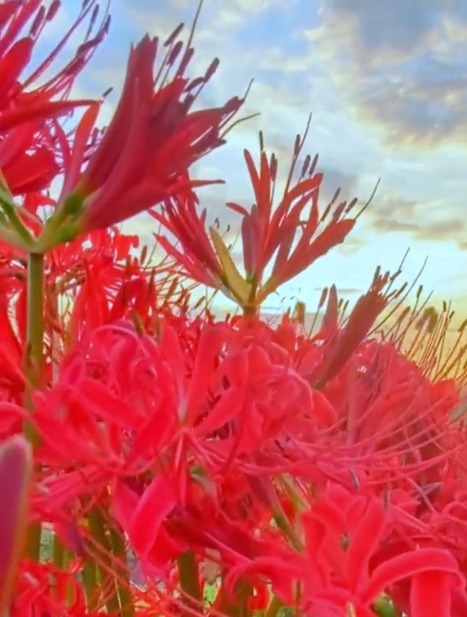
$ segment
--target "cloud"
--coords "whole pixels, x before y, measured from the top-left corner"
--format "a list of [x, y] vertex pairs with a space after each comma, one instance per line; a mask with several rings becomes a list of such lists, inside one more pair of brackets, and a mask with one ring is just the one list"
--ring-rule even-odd
[[323, 166], [320, 166], [318, 162], [317, 170], [323, 174], [323, 181], [320, 193], [321, 207], [324, 208], [334, 196], [335, 192], [340, 188], [340, 193], [336, 203], [339, 203], [344, 200], [349, 202], [357, 195], [359, 184], [358, 176], [350, 173], [346, 173], [343, 169]]
[[418, 224], [404, 221], [397, 221], [392, 218], [380, 217], [373, 217], [376, 219], [372, 223], [372, 227], [376, 230], [380, 232], [406, 232], [415, 234], [421, 230]]
[[409, 3], [400, 0], [396, 0], [390, 4], [383, 0], [373, 0], [370, 4], [365, 0], [354, 0], [350, 3], [345, 0], [322, 0], [320, 4], [320, 17], [327, 28], [334, 24], [337, 28], [333, 28], [334, 38], [338, 37], [340, 42], [339, 48], [342, 53], [343, 43], [354, 43], [353, 48], [347, 50], [359, 58], [366, 66], [377, 65], [402, 59], [407, 60], [419, 51], [425, 49], [439, 22], [439, 12], [432, 7], [427, 7], [426, 0], [413, 0]]
[[408, 241], [416, 240], [433, 242], [448, 241], [456, 244], [460, 247], [465, 244], [465, 239], [467, 227], [463, 215], [464, 207], [460, 204], [453, 204], [450, 209], [448, 217], [442, 202], [434, 200], [430, 202], [412, 201], [405, 199], [400, 193], [388, 191], [377, 198], [374, 206], [369, 208], [366, 214], [365, 223], [369, 229], [379, 234], [396, 233], [406, 234]]
[[320, 25], [305, 31], [304, 36], [310, 45], [309, 52], [317, 53], [333, 67], [334, 78], [345, 92], [358, 120], [382, 130], [387, 144], [409, 147], [433, 146], [448, 141], [467, 144], [467, 121], [465, 114], [467, 91], [465, 44], [467, 33], [467, 7], [461, 0], [434, 5], [423, 0], [388, 2], [384, 0], [355, 0], [350, 3], [345, 0], [327, 0], [321, 2]]

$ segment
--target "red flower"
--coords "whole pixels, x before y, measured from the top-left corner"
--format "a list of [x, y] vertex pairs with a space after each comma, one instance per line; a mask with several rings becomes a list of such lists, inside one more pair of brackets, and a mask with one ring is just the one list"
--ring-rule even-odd
[[[225, 244], [216, 229], [211, 228], [209, 237], [206, 230], [206, 211], [199, 213], [192, 198], [177, 194], [165, 205], [162, 213], [157, 212], [151, 213], [180, 244], [180, 248], [160, 234], [156, 236], [163, 248], [179, 262], [189, 276], [204, 284], [220, 288], [230, 298], [234, 300], [247, 312], [256, 312], [260, 304], [283, 283], [294, 277], [335, 246], [343, 242], [355, 224], [355, 218], [347, 218], [357, 201], [341, 203], [332, 209], [339, 192], [321, 214], [318, 205], [322, 174], [315, 173], [317, 157], [312, 161], [307, 155], [298, 179], [294, 179], [297, 163], [305, 140], [298, 136], [290, 169], [283, 194], [275, 209], [273, 203], [277, 172], [277, 160], [273, 153], [269, 160], [261, 142], [260, 165], [256, 170], [250, 151], [245, 151], [245, 158], [256, 202], [250, 210], [241, 205], [231, 203], [227, 205], [241, 216], [241, 226], [244, 274], [240, 273]], [[266, 276], [267, 266], [272, 266], [270, 273]]]
[[372, 605], [385, 591], [389, 596], [398, 583], [407, 579], [411, 581], [410, 610], [411, 617], [451, 617], [451, 599], [460, 595], [465, 598], [465, 582], [455, 558], [446, 550], [431, 548], [423, 548], [412, 550], [394, 556], [373, 567], [372, 562], [387, 532], [387, 515], [379, 499], [371, 494], [353, 495], [337, 485], [329, 485], [304, 517], [304, 523], [307, 540], [307, 557], [309, 573], [304, 592], [304, 604], [313, 614], [336, 615], [353, 614], [364, 617], [374, 616]]
[[[356, 204], [356, 198], [349, 203], [343, 202], [332, 210], [340, 189], [323, 212], [319, 211], [319, 192], [323, 176], [315, 171], [318, 158], [305, 157], [298, 179], [294, 179], [299, 158], [306, 139], [308, 127], [303, 138], [297, 135], [291, 164], [286, 180], [284, 191], [277, 207], [273, 210], [273, 203], [277, 177], [278, 163], [274, 153], [268, 158], [261, 139], [260, 164], [256, 169], [250, 152], [245, 150], [245, 159], [255, 197], [255, 204], [249, 211], [239, 204], [227, 204], [242, 216], [243, 261], [247, 280], [258, 288], [258, 302], [262, 301], [280, 285], [294, 277], [335, 246], [343, 242], [354, 226], [355, 219], [346, 218]], [[265, 280], [265, 269], [275, 256], [272, 271]]]
[[97, 111], [90, 109], [78, 129], [74, 146], [66, 172], [65, 187], [72, 190], [58, 215], [59, 222], [70, 217], [71, 222], [77, 218], [79, 227], [86, 231], [104, 227], [117, 223], [149, 208], [177, 193], [188, 191], [204, 182], [189, 180], [187, 169], [201, 157], [224, 143], [223, 129], [242, 104], [242, 100], [234, 97], [221, 107], [192, 112], [191, 108], [219, 64], [214, 60], [203, 77], [190, 80], [183, 76], [194, 51], [189, 46], [183, 51], [172, 81], [167, 81], [167, 72], [174, 64], [183, 48], [182, 41], [176, 41], [179, 27], [164, 44], [169, 49], [161, 64], [155, 82], [153, 76], [154, 64], [160, 50], [160, 41], [147, 36], [131, 49], [123, 91], [114, 116], [100, 143], [83, 174], [79, 176], [83, 148], [94, 122]]
[[[50, 121], [58, 116], [72, 112], [77, 106], [88, 105], [90, 101], [65, 101], [76, 77], [89, 59], [107, 31], [109, 20], [106, 14], [93, 38], [91, 38], [92, 27], [98, 17], [98, 6], [95, 0], [85, 2], [77, 18], [50, 54], [32, 71], [24, 76], [25, 71], [30, 63], [35, 46], [46, 24], [54, 18], [61, 3], [54, 0], [47, 10], [39, 0], [27, 0], [26, 2], [6, 1], [0, 7], [0, 169], [9, 190], [15, 195], [43, 189], [48, 187], [61, 168], [56, 156], [55, 138]], [[38, 83], [39, 78], [45, 73], [78, 27], [89, 15], [91, 23], [86, 36], [75, 55], [69, 63], [42, 83]], [[20, 39], [20, 33], [29, 25], [29, 32]]]
[[239, 299], [229, 285], [224, 273], [222, 265], [206, 232], [206, 210], [199, 212], [197, 200], [194, 194], [166, 201], [162, 212], [150, 211], [151, 216], [164, 226], [166, 231], [178, 241], [181, 247], [177, 248], [163, 233], [155, 234], [158, 243], [181, 267], [186, 274], [196, 281], [213, 288], [221, 288], [223, 292], [234, 300]]
[[[60, 615], [64, 617], [94, 617], [108, 613], [98, 610], [94, 611], [87, 609], [84, 589], [77, 579], [77, 575], [80, 569], [79, 564], [73, 561], [68, 565], [66, 571], [58, 568], [49, 563], [38, 563], [26, 560], [22, 562], [15, 592], [11, 615], [22, 617], [28, 617], [34, 615]], [[103, 600], [96, 595], [96, 599], [100, 600], [99, 604], [103, 604]]]

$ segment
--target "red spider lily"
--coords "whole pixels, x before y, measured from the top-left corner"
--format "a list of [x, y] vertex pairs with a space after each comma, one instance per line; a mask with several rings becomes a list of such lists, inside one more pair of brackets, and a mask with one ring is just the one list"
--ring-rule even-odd
[[[311, 478], [305, 467], [315, 464], [306, 448], [296, 448], [304, 434], [296, 415], [309, 415], [308, 423], [315, 421], [315, 410], [304, 394], [310, 389], [290, 371], [292, 361], [283, 348], [266, 339], [267, 326], [257, 332], [248, 321], [243, 328], [223, 326], [205, 329], [189, 355], [182, 349], [176, 333], [167, 328], [158, 349], [148, 337], [137, 337], [127, 328], [114, 327], [101, 329], [82, 343], [62, 366], [60, 381], [51, 393], [37, 398], [34, 419], [44, 441], [37, 460], [57, 471], [67, 466], [67, 472], [42, 478], [43, 495], [35, 499], [35, 509], [53, 521], [70, 516], [69, 505], [84, 497], [101, 500], [111, 486], [110, 510], [126, 532], [147, 574], [166, 572], [172, 560], [190, 549], [202, 555], [206, 547], [218, 553], [226, 587], [232, 591], [238, 581], [249, 581], [254, 586], [265, 580], [272, 581], [275, 591], [291, 602], [293, 581], [301, 577], [290, 553], [269, 523], [279, 513], [276, 492], [266, 478], [271, 472], [272, 444], [293, 438], [297, 478]], [[349, 582], [325, 589], [312, 587], [315, 608], [340, 610], [351, 601], [364, 612], [389, 584], [394, 598], [403, 603], [402, 589], [390, 580], [389, 561], [376, 555], [369, 586], [349, 587]], [[335, 471], [357, 465], [362, 439], [345, 451], [335, 447], [335, 414], [316, 423], [309, 437], [324, 444]], [[418, 558], [412, 559], [411, 546], [405, 546], [402, 564], [414, 590], [429, 575], [419, 574]], [[432, 544], [424, 547], [423, 557], [433, 559], [429, 568], [444, 567], [443, 554]], [[279, 452], [288, 457], [293, 448], [276, 447], [276, 472], [290, 468], [288, 458], [279, 459]], [[244, 388], [253, 404], [247, 410], [241, 399]], [[365, 561], [348, 572], [365, 572]], [[324, 479], [313, 471], [317, 489]], [[76, 505], [80, 514], [86, 516], [88, 510]], [[451, 574], [439, 581], [449, 583]], [[455, 571], [448, 559], [446, 568]], [[378, 577], [389, 576], [383, 584]], [[290, 537], [298, 540], [293, 528]], [[375, 356], [374, 345], [368, 356]], [[456, 597], [463, 598], [459, 587]], [[330, 388], [335, 376], [324, 389]]]
[[[249, 212], [237, 203], [228, 205], [242, 215], [243, 254], [246, 277], [254, 286], [261, 287], [259, 294], [259, 301], [263, 300], [281, 284], [298, 274], [335, 245], [342, 243], [355, 224], [355, 219], [343, 218], [348, 215], [356, 204], [356, 200], [341, 203], [331, 214], [331, 208], [338, 196], [339, 190], [321, 216], [318, 209], [319, 191], [323, 174], [315, 173], [317, 158], [306, 157], [298, 180], [293, 180], [299, 158], [306, 139], [308, 128], [303, 138], [297, 135], [291, 165], [286, 181], [284, 192], [278, 205], [273, 211], [273, 203], [278, 166], [276, 157], [272, 153], [269, 162], [260, 138], [260, 167], [256, 170], [250, 153], [245, 150], [245, 158], [255, 197], [255, 203]], [[275, 254], [276, 256], [271, 272], [264, 281], [265, 270]], [[296, 241], [298, 228], [302, 233]], [[309, 214], [305, 214], [307, 207], [311, 207]]]
[[[61, 3], [56, 0], [46, 9], [40, 0], [27, 0], [26, 2], [8, 1], [2, 4], [0, 16], [0, 75], [1, 79], [0, 96], [0, 166], [6, 186], [14, 195], [47, 188], [60, 169], [55, 156], [55, 141], [49, 121], [59, 115], [68, 114], [80, 105], [88, 105], [90, 101], [75, 101], [65, 100], [76, 77], [86, 64], [103, 38], [108, 28], [109, 20], [106, 14], [95, 35], [91, 39], [92, 28], [98, 16], [99, 7], [95, 0], [84, 3], [79, 15], [52, 52], [33, 70], [28, 75], [24, 74], [31, 60], [34, 48], [47, 23], [53, 20]], [[78, 27], [90, 15], [90, 25], [84, 41], [70, 62], [42, 84], [38, 84], [39, 78], [48, 70]], [[19, 37], [29, 24], [29, 31], [23, 37]]]
[[15, 437], [1, 444], [0, 451], [0, 510], [2, 523], [0, 530], [0, 614], [9, 614], [9, 606], [18, 563], [23, 547], [26, 531], [32, 459], [30, 448], [23, 438]]
[[[240, 352], [235, 352], [218, 367], [219, 355], [225, 343], [225, 327], [221, 325], [206, 328], [198, 342], [194, 364], [181, 348], [173, 331], [168, 328], [163, 336], [160, 349], [147, 335], [140, 338], [128, 323], [99, 329], [83, 341], [62, 365], [62, 374], [59, 382], [52, 392], [38, 401], [34, 419], [52, 456], [69, 457], [68, 447], [75, 441], [75, 453], [82, 465], [100, 462], [101, 469], [118, 471], [117, 461], [121, 460], [121, 474], [132, 474], [131, 467], [144, 457], [145, 448], [155, 456], [167, 439], [175, 438], [184, 441], [183, 432], [173, 435], [174, 428], [178, 425], [193, 432], [193, 438], [201, 440], [228, 424], [235, 415], [235, 410], [243, 405], [244, 389], [248, 384], [241, 384], [245, 367]], [[263, 439], [271, 439], [278, 430], [279, 408], [277, 418], [269, 418], [262, 409], [267, 403], [262, 392], [267, 386], [278, 393], [292, 375], [279, 366], [275, 367], [262, 353], [251, 351], [251, 362], [258, 370], [255, 380], [251, 380], [252, 395], [257, 401], [257, 409], [245, 410], [245, 422], [251, 422], [249, 429], [232, 440], [227, 433], [225, 445], [230, 442], [241, 453], [252, 448], [257, 441], [250, 433], [254, 428], [254, 422], [261, 421], [266, 429]], [[103, 406], [112, 400], [121, 407], [119, 414], [113, 411], [106, 421], [128, 432], [127, 454], [121, 459], [120, 449], [124, 445], [102, 440], [101, 420], [108, 414]], [[298, 378], [295, 384], [292, 380], [290, 396], [307, 404], [308, 386]], [[57, 423], [63, 423], [62, 413], [69, 413], [68, 430], [64, 430], [62, 442], [55, 444], [53, 438]], [[293, 405], [286, 398], [281, 413], [285, 417]], [[213, 406], [211, 414], [204, 420], [206, 406]], [[225, 376], [229, 385], [227, 390], [220, 385]], [[134, 357], [134, 366], [128, 367], [127, 358]], [[75, 431], [87, 433], [87, 438], [79, 437]], [[57, 409], [58, 417], [50, 413], [49, 408]], [[93, 430], [98, 443], [92, 443]], [[220, 400], [214, 405], [217, 390]], [[112, 393], [116, 387], [118, 392], [117, 398]], [[158, 427], [158, 437], [152, 432]], [[144, 373], [138, 371], [146, 365]]]
[[[134, 253], [139, 241], [137, 237], [124, 235], [113, 228], [109, 230], [99, 230], [82, 237], [70, 245], [64, 245], [49, 253], [51, 257], [62, 252], [67, 253], [67, 260], [61, 259], [61, 272], [56, 274], [55, 294], [61, 292], [69, 301], [69, 307], [60, 318], [63, 335], [70, 334], [70, 340], [75, 340], [96, 327], [126, 319], [132, 320], [138, 329], [145, 332], [155, 332], [164, 314], [169, 314], [169, 319], [175, 319], [175, 312], [182, 314], [187, 310], [186, 305], [189, 299], [189, 289], [183, 289], [177, 269], [172, 260], [164, 259], [153, 265], [149, 262], [146, 247], [142, 248], [140, 256], [129, 254], [130, 248]], [[91, 246], [77, 252], [76, 247], [90, 242]]]
[[[128, 254], [137, 247], [138, 241], [136, 237], [122, 234], [115, 229], [98, 231], [82, 237], [74, 243], [56, 248], [45, 256], [45, 312], [46, 338], [44, 347], [46, 355], [46, 383], [50, 382], [52, 375], [66, 350], [75, 340], [94, 327], [126, 317], [137, 320], [143, 329], [150, 330], [158, 307], [155, 283], [157, 279], [159, 293], [164, 294], [163, 281], [168, 287], [175, 277], [169, 264], [151, 267]], [[22, 357], [26, 339], [27, 266], [25, 254], [8, 248], [4, 261], [9, 265], [0, 269], [1, 290], [0, 295], [0, 328], [2, 333], [0, 345], [0, 400], [22, 404], [27, 379], [23, 372]], [[29, 195], [25, 202], [28, 207], [28, 219], [35, 217], [31, 225], [41, 229], [41, 223], [34, 220], [37, 214]], [[2, 424], [8, 434], [6, 418], [13, 418], [8, 413]], [[177, 292], [172, 284], [174, 300], [178, 297]], [[43, 206], [41, 200], [36, 202], [35, 206]]]
[[[402, 320], [380, 332], [381, 322], [400, 308], [402, 291], [393, 289], [395, 277], [377, 271], [370, 289], [359, 299], [347, 318], [334, 286], [320, 298], [318, 331], [306, 332], [303, 318], [288, 315], [279, 325], [261, 322], [257, 309], [268, 294], [344, 239], [355, 223], [354, 202], [318, 209], [321, 179], [309, 157], [295, 174], [304, 141], [297, 137], [290, 173], [276, 209], [277, 161], [263, 147], [257, 168], [249, 152], [245, 157], [255, 197], [252, 209], [229, 203], [242, 219], [244, 274], [240, 273], [217, 228], [206, 231], [206, 212], [200, 212], [188, 172], [190, 165], [222, 142], [227, 123], [242, 103], [237, 98], [216, 109], [193, 112], [191, 106], [217, 66], [214, 62], [204, 77], [190, 81], [184, 76], [193, 50], [177, 41], [179, 29], [166, 42], [167, 52], [155, 81], [152, 73], [160, 42], [146, 37], [131, 52], [126, 81], [115, 117], [103, 139], [98, 141], [95, 126], [98, 103], [91, 104], [74, 130], [68, 133], [58, 121], [73, 105], [65, 100], [75, 75], [106, 29], [106, 17], [95, 40], [88, 37], [72, 63], [42, 86], [35, 86], [46, 65], [18, 83], [40, 32], [59, 6], [55, 1], [47, 12], [37, 0], [0, 4], [0, 75], [0, 163], [2, 167], [3, 239], [25, 232], [13, 246], [0, 246], [0, 502], [0, 612], [21, 616], [150, 615], [249, 615], [253, 610], [277, 617], [280, 606], [311, 617], [371, 617], [388, 613], [416, 617], [463, 617], [467, 612], [467, 498], [462, 353], [441, 360], [451, 311], [428, 312], [412, 340]], [[44, 333], [38, 346], [45, 356], [43, 386], [34, 389], [22, 358], [28, 353], [28, 252], [33, 248], [48, 253], [42, 257], [43, 284]], [[152, 213], [181, 246], [161, 233], [161, 245], [173, 257], [154, 265], [137, 239], [105, 226], [161, 202], [165, 209]], [[191, 307], [188, 288], [180, 272], [228, 294], [244, 309], [244, 315], [218, 324], [207, 308]], [[53, 545], [49, 559], [18, 559], [26, 515], [24, 504], [31, 464], [33, 457], [34, 473], [27, 518]], [[58, 204], [37, 192], [61, 168], [66, 176]], [[26, 419], [36, 438], [31, 455], [21, 438]], [[79, 19], [96, 20], [95, 2], [86, 0]], [[213, 582], [217, 588], [211, 607], [204, 602], [203, 594]], [[31, 34], [17, 41], [18, 31], [31, 18]], [[27, 554], [36, 555], [39, 547], [31, 533]], [[15, 208], [7, 185], [22, 196]], [[140, 572], [138, 587], [131, 575], [135, 561]], [[60, 44], [44, 64], [60, 55]], [[419, 320], [416, 308], [406, 321]], [[12, 465], [12, 451], [21, 464]]]
[[[314, 357], [312, 361], [314, 365], [309, 377], [314, 387], [320, 389], [345, 366], [348, 361], [354, 354], [359, 344], [363, 342], [372, 329], [377, 318], [389, 304], [401, 294], [405, 286], [395, 290], [391, 289], [397, 276], [388, 272], [381, 276], [379, 266], [375, 274], [369, 291], [358, 299], [343, 327], [338, 322], [338, 302], [335, 286], [330, 290], [327, 308], [324, 316], [321, 330], [313, 337], [313, 341], [325, 341], [326, 344], [319, 348], [322, 360], [317, 366]], [[303, 371], [310, 358], [303, 357], [302, 366]], [[317, 348], [312, 346], [312, 354], [316, 356]]]
[[337, 486], [329, 486], [304, 517], [304, 523], [307, 540], [307, 558], [310, 570], [304, 593], [305, 606], [312, 612], [331, 615], [353, 614], [371, 617], [374, 613], [371, 607], [383, 592], [391, 593], [400, 581], [409, 578], [411, 582], [410, 615], [416, 617], [427, 617], [433, 615], [451, 616], [451, 598], [454, 593], [464, 594], [465, 581], [453, 556], [447, 551], [439, 549], [420, 548], [399, 554], [372, 568], [371, 562], [384, 539], [387, 516], [379, 500], [372, 495], [353, 496]]
[[[48, 187], [59, 171], [59, 167], [55, 159], [52, 140], [47, 144], [45, 143], [46, 135], [42, 138], [42, 146], [36, 134], [43, 130], [43, 123], [39, 122], [32, 123], [28, 122], [9, 130], [1, 142], [0, 149], [0, 168], [4, 177], [4, 182], [14, 195], [21, 195]], [[25, 169], [30, 170], [26, 176]]]
[[[202, 557], [207, 549], [215, 558], [215, 562], [223, 573], [227, 593], [231, 595], [239, 580], [250, 580], [256, 587], [265, 579], [274, 582], [274, 586], [289, 602], [292, 596], [292, 582], [297, 576], [297, 570], [294, 566], [294, 554], [283, 542], [281, 535], [271, 524], [271, 512], [263, 508], [262, 514], [265, 522], [260, 523], [258, 503], [254, 502], [250, 513], [246, 508], [247, 500], [255, 495], [250, 491], [242, 495], [246, 500], [242, 517], [226, 511], [223, 501], [224, 496], [229, 497], [228, 490], [222, 491], [222, 484], [217, 480], [216, 485], [206, 476], [204, 486], [193, 476], [194, 482], [188, 486], [185, 505], [180, 504], [174, 490], [176, 479], [157, 477], [141, 494], [121, 484], [115, 498], [115, 514], [127, 533], [145, 572], [153, 576], [167, 571], [171, 560], [191, 550]], [[211, 484], [211, 491], [205, 490]]]
[[[378, 314], [392, 299], [397, 298], [401, 291], [383, 290], [385, 282], [391, 287], [392, 277], [376, 277], [372, 289], [358, 301], [347, 322], [339, 322], [337, 315], [337, 297], [331, 292], [329, 306], [320, 330], [316, 335], [308, 337], [298, 332], [285, 322], [276, 331], [267, 326], [246, 321], [244, 326], [254, 339], [280, 346], [287, 353], [281, 361], [292, 366], [310, 383], [321, 388], [321, 398], [313, 391], [313, 399], [319, 402], [323, 415], [318, 432], [310, 419], [306, 424], [291, 413], [287, 427], [291, 436], [280, 444], [290, 460], [301, 459], [300, 449], [305, 448], [308, 454], [323, 471], [323, 463], [329, 472], [340, 475], [350, 467], [370, 475], [373, 482], [383, 484], [391, 478], [396, 485], [407, 487], [407, 482], [416, 483], [421, 494], [432, 495], [444, 467], [459, 450], [461, 441], [455, 436], [459, 432], [450, 423], [448, 411], [458, 398], [450, 385], [447, 391], [443, 384], [431, 383], [414, 363], [410, 362], [392, 346], [366, 338]], [[322, 430], [331, 426], [333, 430]]]
[[162, 212], [153, 211], [149, 212], [180, 244], [180, 249], [176, 248], [162, 233], [155, 234], [156, 239], [163, 249], [179, 263], [187, 275], [202, 284], [215, 288], [221, 288], [227, 296], [234, 300], [237, 299], [238, 294], [224, 269], [206, 232], [206, 209], [199, 213], [197, 206], [197, 198], [193, 195], [182, 198], [174, 198], [165, 202]]
[[[47, 10], [40, 0], [27, 0], [26, 2], [8, 1], [3, 3], [0, 18], [0, 49], [2, 56], [0, 67], [3, 77], [0, 101], [1, 115], [0, 130], [4, 131], [26, 121], [32, 121], [53, 117], [53, 112], [60, 109], [60, 102], [63, 109], [72, 109], [73, 103], [65, 100], [54, 102], [55, 98], [63, 99], [68, 95], [76, 77], [87, 63], [107, 31], [110, 23], [107, 13], [91, 39], [92, 31], [98, 16], [99, 6], [95, 0], [85, 1], [77, 18], [50, 54], [33, 70], [26, 76], [20, 85], [19, 79], [30, 62], [34, 48], [47, 23], [54, 19], [60, 7], [60, 1], [54, 0]], [[80, 25], [90, 15], [90, 22], [84, 41], [68, 64], [42, 84], [37, 84], [38, 80], [50, 67]], [[18, 41], [18, 36], [31, 20], [28, 34]], [[47, 102], [51, 106], [47, 112]]]
[[[109, 601], [109, 590], [104, 582], [90, 599], [86, 597], [85, 589], [79, 577], [82, 575], [82, 564], [77, 560], [73, 560], [64, 567], [59, 568], [49, 563], [39, 563], [24, 559], [21, 564], [16, 591], [11, 613], [16, 617], [29, 617], [37, 615], [58, 615], [65, 617], [103, 617], [110, 614], [116, 616], [122, 613], [119, 605], [112, 605]], [[152, 614], [163, 614], [160, 608], [162, 602], [161, 593], [154, 589], [143, 592], [134, 588], [134, 606], [124, 604], [125, 613], [138, 617], [147, 617]], [[108, 572], [103, 570], [104, 577]]]
[[[97, 110], [92, 108], [86, 113], [78, 129], [72, 150], [64, 155], [67, 161], [62, 205], [56, 220], [51, 221], [51, 234], [63, 221], [76, 222], [81, 230], [88, 231], [115, 224], [151, 207], [175, 194], [187, 192], [205, 182], [189, 180], [187, 169], [201, 157], [224, 143], [223, 134], [226, 125], [244, 102], [235, 97], [221, 107], [191, 112], [191, 108], [202, 90], [217, 68], [218, 61], [214, 60], [203, 77], [190, 80], [183, 76], [194, 52], [190, 46], [193, 30], [184, 52], [182, 41], [176, 41], [180, 27], [164, 43], [168, 49], [154, 82], [153, 71], [161, 41], [146, 36], [131, 50], [122, 94], [114, 116], [100, 144], [93, 154], [84, 172], [80, 175], [84, 145], [95, 121]], [[167, 80], [167, 72], [182, 54], [172, 82]]]
[[[326, 385], [320, 392], [335, 415], [334, 431], [326, 433], [303, 433], [300, 441], [295, 433], [289, 449], [305, 448], [312, 455], [326, 462], [328, 468], [339, 474], [349, 467], [371, 478], [374, 483], [383, 486], [390, 481], [399, 487], [416, 486], [419, 493], [429, 499], [436, 487], [443, 469], [447, 463], [459, 450], [460, 442], [456, 435], [456, 430], [442, 411], [444, 400], [437, 397], [431, 383], [423, 376], [417, 368], [393, 348], [375, 341], [364, 341], [355, 348], [353, 357]], [[309, 363], [314, 356], [317, 367], [322, 363], [320, 346], [314, 352], [309, 349], [305, 355]], [[305, 373], [313, 367], [304, 363], [298, 370]]]
[[166, 204], [162, 213], [151, 213], [180, 244], [180, 250], [160, 233], [156, 236], [159, 242], [183, 267], [188, 275], [204, 284], [219, 287], [243, 308], [255, 312], [261, 303], [282, 284], [294, 277], [335, 246], [342, 243], [355, 224], [355, 219], [346, 218], [355, 206], [356, 199], [349, 203], [343, 202], [333, 209], [339, 190], [321, 215], [318, 206], [322, 174], [315, 173], [317, 157], [312, 161], [307, 155], [298, 179], [294, 181], [295, 172], [306, 136], [302, 139], [297, 135], [292, 162], [282, 197], [275, 210], [273, 204], [278, 164], [274, 154], [268, 159], [261, 140], [261, 160], [259, 169], [255, 168], [250, 152], [245, 150], [245, 158], [255, 197], [255, 205], [249, 210], [240, 205], [231, 203], [227, 205], [241, 216], [244, 275], [240, 274], [223, 241], [214, 228], [210, 230], [211, 242], [206, 231], [206, 212], [198, 213], [193, 198], [176, 195]]
[[104, 610], [88, 611], [86, 605], [86, 600], [83, 588], [76, 580], [76, 575], [79, 571], [79, 564], [75, 562], [70, 563], [66, 571], [60, 569], [50, 564], [42, 564], [24, 560], [21, 565], [20, 572], [11, 614], [21, 616], [40, 614], [61, 615], [68, 617], [79, 617], [83, 616], [90, 617], [107, 614]]
[[[162, 567], [191, 546], [210, 546], [220, 551], [231, 567], [249, 564], [252, 557], [265, 559], [264, 568], [273, 568], [278, 578], [280, 567], [268, 562], [273, 556], [268, 533], [262, 541], [252, 541], [248, 532], [250, 515], [213, 481], [212, 476], [233, 478], [237, 468], [235, 461], [263, 448], [265, 443], [272, 443], [289, 416], [311, 406], [309, 387], [284, 367], [274, 364], [259, 350], [244, 351], [252, 369], [250, 380], [245, 381], [240, 348], [236, 348], [218, 365], [219, 354], [225, 343], [225, 326], [209, 327], [201, 334], [193, 366], [170, 330], [165, 331], [159, 351], [148, 337], [138, 338], [128, 327], [101, 328], [63, 363], [58, 383], [51, 392], [37, 397], [33, 420], [43, 442], [37, 459], [49, 468], [62, 469], [66, 463], [69, 472], [44, 479], [44, 496], [36, 499], [35, 506], [53, 520], [78, 498], [101, 499], [107, 487], [119, 480], [112, 501], [115, 513], [146, 567]], [[275, 416], [268, 417], [270, 394], [277, 398]], [[252, 480], [243, 484], [244, 499], [253, 492]], [[162, 469], [149, 484], [148, 473], [158, 467]], [[246, 405], [243, 389], [249, 389], [250, 404]], [[231, 486], [238, 495], [238, 478]], [[319, 408], [317, 404], [309, 413], [311, 418]], [[207, 471], [193, 472], [197, 464]], [[269, 507], [272, 496], [261, 505]], [[58, 431], [62, 435], [58, 442], [55, 437]], [[171, 469], [166, 478], [163, 468]], [[221, 385], [225, 378], [230, 387]]]

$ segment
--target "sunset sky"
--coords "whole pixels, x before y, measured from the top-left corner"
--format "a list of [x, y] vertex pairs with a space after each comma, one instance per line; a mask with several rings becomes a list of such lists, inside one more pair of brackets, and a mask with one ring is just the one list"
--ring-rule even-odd
[[[233, 215], [225, 216], [224, 201], [237, 201], [251, 206], [252, 197], [243, 161], [243, 147], [257, 152], [257, 130], [263, 129], [267, 145], [276, 152], [285, 172], [296, 133], [304, 130], [309, 112], [314, 114], [306, 151], [320, 154], [320, 170], [324, 172], [323, 204], [339, 185], [344, 197], [367, 200], [379, 177], [382, 181], [375, 198], [347, 243], [314, 265], [281, 292], [286, 301], [295, 295], [313, 306], [323, 286], [333, 283], [351, 300], [368, 287], [376, 264], [386, 269], [396, 268], [409, 246], [411, 250], [404, 269], [404, 278], [412, 281], [428, 257], [422, 280], [427, 290], [434, 290], [436, 298], [453, 300], [460, 310], [467, 314], [467, 5], [464, 0], [294, 0], [205, 0], [195, 40], [196, 53], [191, 72], [201, 74], [215, 55], [222, 61], [202, 103], [218, 105], [234, 94], [242, 94], [251, 78], [255, 80], [243, 113], [261, 112], [260, 117], [238, 127], [231, 135], [229, 144], [203, 161], [195, 170], [197, 177], [225, 178], [226, 185], [200, 191], [201, 203], [224, 222], [234, 223]], [[116, 89], [103, 108], [102, 121], [109, 121], [123, 79], [129, 46], [147, 32], [164, 37], [181, 21], [190, 24], [198, 3], [193, 0], [112, 0], [112, 30], [77, 87], [80, 94], [98, 96], [112, 84]], [[77, 0], [64, 0], [60, 18], [47, 30], [51, 41], [78, 10]], [[131, 228], [143, 232], [150, 241], [147, 221], [143, 218], [131, 222]]]

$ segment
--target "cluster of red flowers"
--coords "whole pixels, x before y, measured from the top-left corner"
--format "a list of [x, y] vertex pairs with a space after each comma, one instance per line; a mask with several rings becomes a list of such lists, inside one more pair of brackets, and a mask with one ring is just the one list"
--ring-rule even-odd
[[[308, 332], [298, 315], [285, 314], [276, 325], [261, 320], [261, 304], [269, 294], [345, 239], [357, 220], [356, 201], [320, 205], [317, 160], [307, 157], [296, 174], [304, 140], [297, 138], [284, 192], [277, 205], [273, 202], [279, 162], [266, 152], [261, 136], [259, 168], [245, 152], [255, 205], [228, 204], [240, 218], [244, 273], [236, 265], [218, 228], [208, 229], [194, 190], [204, 182], [192, 180], [188, 171], [193, 162], [223, 143], [226, 128], [244, 101], [236, 97], [217, 108], [192, 112], [193, 103], [218, 66], [215, 60], [202, 78], [187, 79], [184, 72], [193, 55], [192, 32], [184, 46], [178, 29], [164, 42], [146, 37], [131, 51], [123, 91], [114, 118], [104, 132], [95, 128], [99, 102], [69, 99], [71, 85], [108, 30], [107, 12], [100, 21], [97, 0], [85, 0], [78, 18], [50, 55], [34, 72], [23, 77], [39, 34], [60, 8], [56, 0], [46, 8], [40, 0], [8, 1], [0, 5], [0, 278], [0, 614], [18, 617], [150, 616], [272, 617], [294, 614], [309, 617], [462, 617], [467, 613], [467, 486], [462, 391], [465, 375], [462, 347], [445, 354], [445, 335], [449, 322], [424, 306], [404, 310], [406, 287], [396, 288], [396, 276], [377, 271], [369, 289], [347, 315], [334, 287], [324, 290], [318, 309], [319, 321]], [[123, 234], [114, 225], [143, 210], [158, 220], [157, 259], [133, 236]], [[239, 305], [240, 315], [218, 322], [203, 304], [193, 305], [190, 292], [199, 283], [222, 292]], [[64, 43], [84, 22], [87, 34], [71, 62], [40, 85], [40, 77], [59, 59]], [[56, 200], [47, 192], [55, 178], [63, 185]], [[69, 131], [63, 122], [81, 113]]]

